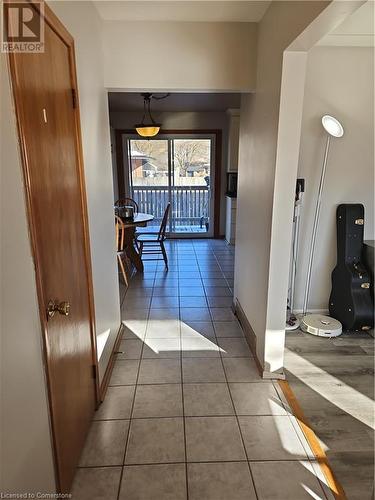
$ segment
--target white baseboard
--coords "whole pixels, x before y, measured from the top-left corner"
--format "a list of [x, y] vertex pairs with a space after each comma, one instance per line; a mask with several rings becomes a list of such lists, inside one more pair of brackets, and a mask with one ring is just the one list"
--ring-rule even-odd
[[[327, 309], [310, 309], [309, 308], [308, 313], [314, 314], [318, 314], [329, 315], [329, 310]], [[296, 309], [295, 308], [294, 313], [298, 315], [303, 313], [303, 310], [301, 309]]]
[[233, 303], [232, 308], [238, 319], [241, 325], [247, 342], [254, 357], [255, 362], [259, 371], [260, 376], [264, 379], [270, 379], [268, 380], [276, 379], [285, 380], [285, 375], [282, 368], [279, 372], [270, 372], [264, 368], [263, 364], [262, 364], [257, 355], [257, 351], [256, 347], [257, 339], [256, 335], [249, 321], [244, 312], [240, 303], [236, 297]]

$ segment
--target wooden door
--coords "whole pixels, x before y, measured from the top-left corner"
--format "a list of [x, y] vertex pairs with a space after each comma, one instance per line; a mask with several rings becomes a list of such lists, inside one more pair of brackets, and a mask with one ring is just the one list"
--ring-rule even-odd
[[[86, 207], [80, 145], [79, 116], [75, 92], [76, 82], [74, 63], [73, 39], [46, 7], [45, 18], [45, 52], [37, 54], [10, 54], [10, 65], [23, 160], [30, 227], [34, 254], [41, 317], [44, 334], [44, 344], [58, 487], [60, 491], [68, 491], [78, 462], [97, 401], [96, 358], [91, 275], [87, 227]], [[52, 318], [47, 316], [48, 301], [69, 302], [70, 308], [68, 316], [56, 312]]]

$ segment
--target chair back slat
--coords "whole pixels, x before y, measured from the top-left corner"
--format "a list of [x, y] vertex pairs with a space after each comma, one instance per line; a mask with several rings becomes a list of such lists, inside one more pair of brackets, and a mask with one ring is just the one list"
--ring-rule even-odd
[[163, 216], [158, 234], [158, 241], [164, 241], [165, 239], [166, 225], [167, 227], [168, 217], [171, 203], [168, 203], [165, 209], [164, 215]]
[[124, 249], [124, 224], [121, 218], [116, 215], [115, 216], [115, 224], [116, 244], [117, 252], [122, 252]]
[[139, 212], [139, 208], [137, 203], [134, 199], [126, 197], [116, 201], [114, 207], [115, 205], [115, 210], [125, 206], [132, 206], [134, 210], [135, 215], [136, 214]]
[[124, 246], [125, 240], [125, 227], [124, 223], [121, 218], [115, 215], [115, 229], [116, 241], [117, 257], [118, 265], [120, 269], [124, 282], [127, 287], [129, 286], [129, 280], [131, 271], [128, 264], [128, 260], [126, 255]]

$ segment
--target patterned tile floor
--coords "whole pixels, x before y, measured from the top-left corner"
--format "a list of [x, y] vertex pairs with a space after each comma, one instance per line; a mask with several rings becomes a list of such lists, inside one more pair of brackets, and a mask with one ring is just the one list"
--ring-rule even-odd
[[168, 242], [169, 272], [165, 271], [163, 262], [146, 262], [144, 275], [135, 275], [122, 303], [122, 315], [125, 329], [105, 401], [97, 412], [83, 452], [73, 488], [73, 498], [77, 500], [245, 500], [258, 499], [295, 500], [332, 498], [309, 448], [276, 383], [261, 380], [240, 326], [231, 310], [234, 258], [233, 248], [220, 240], [178, 240]]

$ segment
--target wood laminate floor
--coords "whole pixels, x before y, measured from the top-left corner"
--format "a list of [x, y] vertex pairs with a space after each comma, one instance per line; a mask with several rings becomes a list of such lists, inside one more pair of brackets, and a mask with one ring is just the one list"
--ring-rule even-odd
[[346, 333], [335, 339], [318, 338], [300, 331], [286, 333], [285, 368], [287, 379], [313, 429], [319, 438], [335, 474], [342, 485], [349, 500], [369, 500], [373, 498], [374, 458], [374, 338], [366, 333]]

